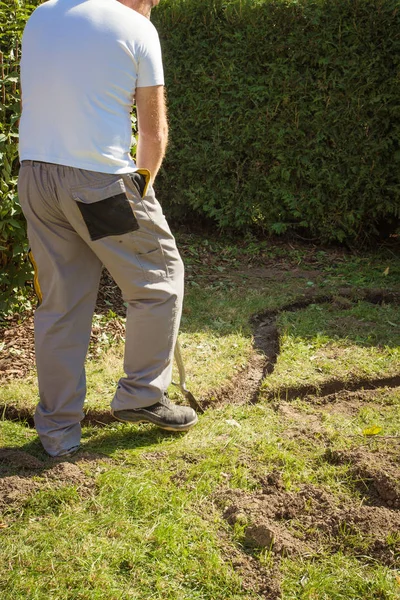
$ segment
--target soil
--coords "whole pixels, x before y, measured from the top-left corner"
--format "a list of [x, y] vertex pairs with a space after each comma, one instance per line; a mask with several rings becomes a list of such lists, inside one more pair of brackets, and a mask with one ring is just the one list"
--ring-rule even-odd
[[7, 328], [0, 328], [0, 347], [4, 345], [0, 360], [0, 382], [25, 377], [34, 369], [35, 359], [33, 325], [33, 315], [31, 314], [25, 317], [23, 322], [19, 322], [19, 315], [7, 320]]
[[395, 567], [400, 547], [400, 540], [390, 545], [386, 541], [390, 534], [396, 535], [400, 530], [400, 513], [392, 508], [381, 506], [366, 506], [357, 501], [342, 500], [328, 491], [309, 484], [301, 486], [298, 492], [290, 492], [283, 490], [273, 477], [266, 476], [262, 483], [262, 493], [247, 493], [241, 490], [223, 490], [218, 493], [217, 500], [223, 511], [224, 518], [232, 527], [239, 523], [244, 529], [243, 545], [248, 548], [267, 548], [277, 557], [288, 556], [309, 557], [317, 554], [321, 548], [332, 551], [341, 551], [355, 556], [365, 553], [386, 565]]
[[241, 577], [244, 590], [250, 593], [255, 593], [265, 600], [276, 600], [280, 598], [280, 578], [279, 565], [275, 563], [269, 568], [263, 567], [257, 559], [249, 553], [245, 551], [241, 551], [237, 546], [233, 545], [231, 540], [227, 531], [221, 529], [220, 534], [220, 542], [224, 556], [230, 561], [235, 570]]
[[[282, 557], [288, 556], [299, 559], [317, 557], [321, 550], [340, 551], [357, 556], [367, 553], [380, 562], [390, 567], [396, 567], [400, 549], [399, 544], [389, 547], [386, 541], [387, 534], [398, 531], [400, 515], [387, 509], [364, 507], [358, 503], [340, 502], [325, 490], [306, 484], [298, 492], [286, 492], [278, 473], [274, 472], [264, 477], [262, 493], [250, 494], [240, 490], [220, 490], [214, 498], [223, 513], [224, 519], [231, 530], [238, 525], [243, 531], [242, 539], [234, 547], [224, 529], [219, 537], [224, 544], [224, 551], [243, 580], [244, 589], [252, 592], [267, 600], [279, 600], [281, 596], [281, 579], [280, 564]], [[269, 552], [268, 565], [262, 565], [256, 556], [262, 549]]]
[[385, 452], [379, 451], [372, 452], [363, 448], [357, 448], [356, 450], [346, 451], [328, 451], [326, 456], [327, 460], [333, 464], [348, 464], [354, 477], [356, 485], [364, 497], [367, 504], [377, 506], [386, 506], [393, 509], [400, 509], [400, 453], [386, 449]]
[[[4, 344], [0, 361], [0, 383], [21, 378], [26, 378], [35, 367], [34, 332], [34, 320], [33, 313], [27, 313], [22, 320], [19, 314], [5, 320], [8, 326], [0, 328], [0, 349]], [[101, 315], [108, 314], [111, 309], [116, 315], [124, 317], [127, 312], [120, 291], [105, 270], [101, 280], [95, 313]], [[100, 327], [95, 324], [92, 328], [89, 349], [89, 353], [94, 353], [101, 345], [105, 334], [112, 339], [124, 339], [124, 324], [117, 320], [109, 320]]]
[[210, 407], [214, 408], [226, 404], [240, 404], [253, 403], [257, 401], [260, 386], [266, 372], [266, 362], [265, 357], [257, 353], [253, 353], [244, 369], [239, 372], [232, 380], [220, 388], [211, 392], [203, 397], [201, 401], [201, 405], [204, 410]]
[[[76, 486], [79, 495], [83, 498], [91, 494], [95, 486], [95, 477], [105, 469], [99, 462], [99, 457], [93, 454], [81, 452], [74, 458], [66, 460], [49, 458], [42, 460], [24, 451], [5, 448], [0, 448], [0, 520], [10, 522], [31, 496], [41, 489], [59, 489], [65, 486]], [[101, 457], [102, 463], [106, 461], [105, 457]]]

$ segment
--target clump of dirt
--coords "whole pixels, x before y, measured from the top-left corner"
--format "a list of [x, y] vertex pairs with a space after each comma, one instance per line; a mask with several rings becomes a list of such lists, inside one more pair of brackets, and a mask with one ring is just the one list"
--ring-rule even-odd
[[12, 466], [12, 469], [33, 470], [41, 469], [45, 466], [42, 461], [26, 452], [18, 450], [5, 448], [0, 448], [0, 474]]
[[0, 478], [0, 514], [15, 508], [23, 504], [27, 497], [31, 495], [41, 487], [39, 481], [17, 476], [7, 476], [9, 477]]
[[66, 483], [81, 486], [85, 486], [90, 481], [86, 475], [82, 472], [78, 465], [73, 463], [65, 462], [61, 462], [46, 471], [45, 476], [48, 480], [54, 481], [60, 484]]
[[400, 529], [400, 514], [385, 507], [365, 506], [349, 499], [335, 497], [327, 491], [312, 485], [302, 485], [298, 492], [289, 492], [282, 489], [282, 483], [276, 486], [273, 479], [267, 477], [262, 483], [263, 489], [262, 493], [250, 493], [239, 490], [226, 490], [218, 494], [217, 501], [223, 510], [223, 516], [232, 527], [237, 524], [243, 528], [243, 544], [248, 547], [267, 547], [278, 559], [282, 556], [309, 556], [316, 553], [323, 547], [328, 551], [340, 551], [353, 554], [366, 553], [390, 566], [394, 566], [396, 552], [400, 552], [400, 541], [390, 544], [386, 541], [391, 534], [396, 535]]
[[244, 589], [249, 592], [256, 593], [265, 600], [277, 600], [281, 598], [280, 577], [279, 569], [275, 566], [269, 569], [263, 569], [255, 558], [238, 552], [232, 558], [232, 564], [235, 570], [240, 576], [242, 580]]
[[223, 554], [229, 559], [237, 574], [241, 577], [243, 589], [247, 592], [257, 595], [265, 600], [277, 600], [281, 598], [280, 582], [281, 578], [278, 564], [271, 564], [268, 568], [263, 565], [253, 556], [249, 553], [242, 552], [236, 545], [233, 545], [226, 531], [221, 529], [219, 541], [222, 547]]
[[400, 457], [395, 455], [391, 456], [388, 452], [383, 453], [370, 451], [363, 448], [359, 448], [355, 450], [343, 451], [327, 451], [326, 458], [333, 464], [349, 464], [358, 488], [365, 497], [367, 503], [376, 506], [385, 506], [396, 509], [400, 509]]
[[280, 555], [285, 556], [298, 555], [303, 556], [311, 552], [310, 548], [304, 543], [296, 538], [281, 525], [266, 520], [265, 522], [259, 521], [255, 524], [247, 527], [245, 533], [245, 541], [247, 545], [258, 547], [273, 548], [274, 553]]
[[[97, 456], [87, 453], [82, 453], [67, 461], [60, 459], [48, 459], [43, 461], [23, 451], [8, 449], [0, 449], [0, 513], [14, 511], [23, 504], [33, 494], [42, 489], [57, 489], [67, 486], [75, 485], [82, 498], [87, 497], [92, 491], [95, 485], [94, 476], [104, 469], [99, 463]], [[102, 461], [107, 460], [101, 456]]]

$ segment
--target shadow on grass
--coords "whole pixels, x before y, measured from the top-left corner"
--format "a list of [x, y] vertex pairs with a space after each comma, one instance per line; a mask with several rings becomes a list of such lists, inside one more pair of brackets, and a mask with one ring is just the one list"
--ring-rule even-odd
[[37, 477], [61, 462], [78, 463], [82, 460], [113, 460], [113, 456], [120, 450], [133, 450], [154, 447], [167, 440], [181, 439], [186, 433], [177, 433], [165, 431], [150, 425], [128, 425], [115, 423], [115, 426], [108, 426], [102, 430], [84, 429], [82, 433], [82, 445], [80, 450], [75, 454], [69, 457], [52, 458], [44, 450], [38, 437], [24, 444], [17, 446], [6, 446], [0, 447], [0, 478], [13, 476], [26, 477]]

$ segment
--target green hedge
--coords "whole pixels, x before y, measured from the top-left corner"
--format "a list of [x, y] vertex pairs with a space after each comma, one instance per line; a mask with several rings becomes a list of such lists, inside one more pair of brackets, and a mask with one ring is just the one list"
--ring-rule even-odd
[[360, 240], [375, 233], [379, 224], [396, 222], [400, 215], [400, 101], [400, 2], [390, 0], [162, 0], [153, 17], [162, 39], [169, 103], [171, 145], [157, 184], [159, 195], [172, 215], [205, 215], [222, 228], [246, 229], [256, 224], [268, 232], [280, 233], [293, 229], [323, 240]]
[[21, 0], [10, 0], [5, 3], [0, 3], [0, 290], [2, 294], [0, 301], [0, 310], [4, 311], [10, 298], [16, 300], [26, 280], [31, 277], [31, 267], [26, 258], [27, 250], [26, 230], [25, 223], [17, 198], [18, 150], [18, 121], [20, 114], [19, 74], [18, 69], [20, 55], [20, 43], [21, 33], [27, 18], [35, 6], [31, 2], [26, 3]]

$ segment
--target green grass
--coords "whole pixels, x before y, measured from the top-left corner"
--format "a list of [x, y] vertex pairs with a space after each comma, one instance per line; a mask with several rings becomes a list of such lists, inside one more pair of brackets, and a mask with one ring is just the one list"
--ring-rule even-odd
[[282, 312], [278, 319], [278, 325], [280, 332], [280, 352], [274, 373], [264, 381], [264, 391], [285, 394], [285, 389], [292, 386], [311, 385], [319, 386], [331, 380], [351, 381], [371, 378], [394, 376], [399, 373], [400, 357], [400, 324], [398, 307], [389, 305], [378, 306], [363, 302], [359, 302], [348, 310], [339, 310], [328, 304], [317, 305], [313, 304], [303, 310], [295, 312]]
[[400, 596], [400, 587], [395, 574], [388, 569], [377, 565], [363, 565], [356, 559], [338, 553], [321, 560], [305, 561], [298, 561], [288, 560], [284, 561], [282, 570], [284, 574], [283, 585], [283, 599], [288, 600], [397, 600]]
[[[392, 600], [400, 598], [399, 572], [371, 555], [370, 539], [343, 524], [339, 538], [326, 539], [317, 554], [277, 558], [268, 549], [248, 548], [243, 544], [244, 524], [229, 526], [223, 518], [220, 497], [229, 489], [250, 496], [261, 493], [263, 482], [270, 473], [278, 473], [286, 491], [296, 495], [305, 484], [323, 489], [341, 506], [364, 502], [350, 463], [334, 464], [328, 451], [365, 449], [385, 461], [396, 455], [400, 430], [400, 389], [378, 391], [371, 396], [341, 397], [327, 405], [299, 397], [287, 403], [284, 392], [289, 386], [320, 385], [334, 379], [347, 381], [398, 374], [400, 361], [399, 306], [359, 302], [340, 308], [335, 304], [311, 305], [303, 310], [279, 314], [280, 351], [274, 372], [266, 377], [258, 404], [238, 406], [227, 398], [226, 405], [208, 409], [195, 428], [182, 435], [169, 434], [148, 425], [133, 426], [116, 423], [101, 427], [84, 427], [82, 441], [83, 452], [73, 460], [83, 479], [77, 482], [68, 474], [58, 479], [52, 476], [54, 464], [44, 453], [34, 431], [21, 422], [0, 421], [0, 445], [31, 454], [43, 462], [42, 468], [32, 472], [0, 461], [0, 495], [6, 484], [18, 490], [19, 479], [36, 484], [19, 497], [11, 494], [8, 507], [0, 515], [0, 593], [2, 600], [152, 600], [257, 600], [266, 596], [255, 586], [257, 564], [269, 579], [279, 578], [283, 600]], [[182, 236], [183, 252], [189, 275], [180, 337], [190, 390], [199, 398], [226, 384], [245, 368], [252, 353], [251, 314], [281, 307], [313, 287], [333, 294], [340, 286], [379, 287], [390, 284], [391, 289], [400, 290], [400, 261], [386, 251], [363, 256], [339, 251], [251, 242], [245, 245]], [[91, 349], [87, 365], [88, 393], [87, 408], [106, 411], [122, 369], [122, 345], [118, 335], [104, 335]], [[26, 379], [1, 385], [0, 403], [33, 410], [38, 397], [34, 372]], [[252, 275], [252, 268], [280, 268], [284, 275], [276, 281]], [[393, 531], [386, 541], [397, 552], [400, 541]], [[362, 432], [373, 425], [381, 428], [379, 435], [368, 437]], [[97, 327], [117, 317], [111, 314], [96, 319]], [[237, 567], [238, 557], [245, 561], [251, 558], [247, 571]], [[172, 398], [179, 399], [179, 393], [171, 387]]]
[[[13, 553], [14, 568], [3, 571], [1, 587], [3, 599], [24, 597], [37, 599], [52, 598], [158, 598], [162, 599], [199, 598], [242, 598], [240, 582], [230, 565], [225, 563], [220, 553], [215, 533], [210, 531], [210, 525], [197, 514], [189, 498], [172, 483], [168, 474], [150, 468], [136, 472], [119, 466], [110, 469], [97, 479], [97, 492], [95, 498], [78, 503], [68, 487], [50, 503], [47, 493], [39, 492], [28, 502], [28, 509], [18, 524], [13, 525], [3, 536], [1, 555], [6, 556], [18, 545], [18, 550]], [[33, 522], [28, 520], [34, 505], [37, 515]]]
[[[46, 487], [29, 497], [17, 515], [4, 515], [9, 527], [1, 531], [0, 560], [2, 567], [2, 598], [101, 598], [102, 593], [111, 598], [257, 598], [242, 589], [240, 578], [233, 570], [229, 557], [229, 544], [235, 545], [235, 531], [231, 532], [231, 543], [221, 542], [220, 533], [224, 526], [211, 498], [220, 490], [227, 487], [251, 493], [259, 488], [259, 478], [276, 469], [281, 471], [286, 488], [295, 492], [302, 483], [322, 486], [343, 501], [357, 499], [347, 465], [335, 466], [323, 460], [327, 440], [285, 436], [290, 420], [279, 417], [272, 407], [260, 405], [253, 407], [227, 407], [201, 417], [199, 425], [185, 436], [175, 436], [159, 432], [148, 426], [113, 425], [102, 429], [89, 428], [84, 431], [84, 450], [105, 455], [99, 460], [103, 473], [94, 476], [95, 485], [90, 497], [79, 498], [80, 489], [68, 484], [63, 488], [51, 491]], [[333, 597], [344, 598], [354, 590], [365, 591], [363, 578], [367, 572], [371, 597], [395, 598], [395, 595], [374, 595], [390, 589], [389, 583], [394, 581], [394, 572], [382, 566], [370, 564], [366, 554], [366, 559], [344, 558], [340, 566], [323, 555], [319, 559], [284, 562], [282, 573], [287, 598], [295, 598], [299, 576], [306, 568], [310, 580], [300, 597], [313, 598], [311, 592], [317, 581], [322, 598], [330, 598], [334, 579], [340, 572], [340, 584]], [[2, 443], [26, 449], [44, 459], [31, 435], [26, 435], [24, 426], [14, 423], [2, 428]], [[336, 432], [331, 424], [325, 432], [337, 441]], [[83, 464], [82, 469], [90, 478], [92, 471]], [[349, 597], [364, 599], [363, 595]], [[239, 426], [231, 425], [233, 419]]]

